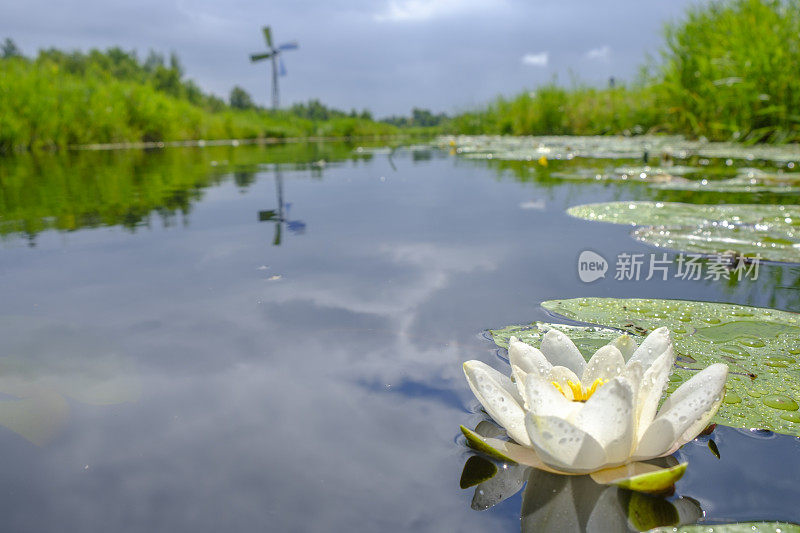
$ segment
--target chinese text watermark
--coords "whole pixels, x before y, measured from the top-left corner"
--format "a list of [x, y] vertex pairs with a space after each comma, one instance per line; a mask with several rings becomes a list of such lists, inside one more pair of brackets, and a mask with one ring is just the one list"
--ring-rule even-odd
[[[744, 279], [758, 280], [761, 256], [749, 257], [723, 253], [706, 256], [701, 254], [681, 253], [671, 258], [667, 253], [628, 253], [624, 252], [617, 255], [614, 265], [614, 279], [618, 281], [640, 281], [677, 279], [694, 281], [701, 280], [727, 280], [734, 279], [740, 281]], [[586, 250], [581, 253], [578, 259], [578, 274], [581, 281], [588, 283], [604, 277], [609, 269], [609, 264], [605, 258], [596, 252]]]

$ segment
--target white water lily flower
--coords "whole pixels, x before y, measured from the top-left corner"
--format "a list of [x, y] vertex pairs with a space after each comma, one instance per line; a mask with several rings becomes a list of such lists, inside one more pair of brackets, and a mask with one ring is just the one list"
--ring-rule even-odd
[[631, 337], [623, 335], [601, 348], [586, 362], [577, 347], [564, 333], [552, 328], [542, 338], [540, 350], [511, 337], [508, 350], [513, 380], [480, 361], [464, 362], [464, 371], [471, 389], [490, 416], [503, 427], [514, 441], [533, 450], [542, 463], [553, 470], [566, 473], [586, 473], [671, 454], [705, 428], [721, 404], [728, 370], [725, 364], [713, 364], [684, 383], [657, 408], [676, 360], [669, 331], [663, 327], [653, 331], [638, 347]]

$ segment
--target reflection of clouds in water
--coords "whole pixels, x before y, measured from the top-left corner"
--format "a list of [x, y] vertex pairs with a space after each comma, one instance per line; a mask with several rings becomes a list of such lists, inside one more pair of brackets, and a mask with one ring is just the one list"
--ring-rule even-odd
[[[117, 444], [112, 455], [107, 452], [109, 435], [80, 430], [72, 432], [65, 447], [70, 451], [48, 466], [58, 471], [54, 512], [67, 512], [93, 498], [112, 472], [117, 479], [109, 495], [124, 506], [130, 531], [152, 522], [165, 530], [181, 527], [200, 531], [245, 529], [261, 524], [275, 531], [308, 530], [345, 531], [357, 523], [362, 531], [420, 529], [441, 532], [458, 526], [463, 530], [487, 526], [503, 517], [487, 515], [476, 518], [463, 511], [463, 502], [452, 489], [457, 473], [450, 448], [441, 445], [453, 439], [453, 423], [461, 412], [418, 397], [400, 403], [395, 396], [375, 394], [357, 384], [330, 377], [329, 372], [350, 355], [336, 349], [325, 352], [326, 360], [306, 351], [310, 343], [299, 342], [297, 359], [283, 358], [274, 366], [241, 363], [221, 373], [180, 380], [151, 378], [148, 384], [148, 403], [140, 410], [126, 414], [126, 423], [115, 428]], [[66, 470], [85, 460], [92, 467], [78, 484]], [[88, 417], [85, 425], [109, 430], [107, 422]], [[314, 360], [299, 360], [302, 354]]]
[[[42, 451], [7, 431], [0, 432], [4, 463], [2, 512], [6, 529], [18, 531], [264, 530], [287, 531], [415, 530], [450, 531], [519, 530], [519, 498], [484, 514], [469, 510], [469, 493], [456, 489], [465, 451], [455, 440], [458, 424], [479, 419], [463, 410], [476, 404], [464, 383], [459, 363], [472, 358], [494, 359], [492, 344], [477, 336], [480, 329], [540, 318], [539, 301], [574, 290], [574, 251], [564, 242], [613, 242], [625, 234], [577, 222], [556, 209], [543, 213], [515, 208], [531, 184], [494, 183], [477, 167], [461, 165], [455, 174], [438, 162], [414, 167], [414, 177], [376, 182], [373, 178], [389, 171], [376, 162], [331, 171], [324, 182], [293, 181], [292, 189], [308, 214], [309, 234], [271, 248], [272, 230], [256, 223], [255, 216], [274, 197], [273, 180], [259, 180], [242, 196], [233, 184], [210, 190], [192, 212], [191, 226], [129, 235], [104, 229], [69, 233], [69, 246], [56, 242], [63, 236], [45, 235], [36, 250], [7, 250], [3, 261], [3, 306], [16, 309], [38, 308], [52, 316], [81, 321], [110, 338], [135, 359], [143, 388], [140, 402], [101, 407], [70, 401], [71, 423]], [[742, 499], [775, 496], [752, 479], [736, 504], [743, 509], [757, 508]], [[697, 297], [697, 288], [659, 285], [652, 296]], [[733, 486], [730, 478], [718, 483], [712, 466], [698, 468], [696, 475], [720, 486]], [[553, 206], [587, 201], [557, 191]], [[756, 470], [774, 476], [777, 452]], [[722, 462], [730, 468], [730, 443], [722, 442]], [[285, 277], [269, 283], [259, 265]], [[689, 493], [720, 494], [717, 487]], [[720, 517], [731, 510], [710, 508]]]
[[[367, 247], [360, 249], [358, 254], [359, 268], [353, 268], [351, 259], [338, 263], [332, 262], [328, 266], [335, 268], [312, 278], [300, 279], [280, 290], [269, 292], [269, 299], [274, 302], [309, 299], [323, 307], [336, 307], [359, 313], [368, 313], [395, 317], [409, 313], [418, 305], [431, 297], [433, 292], [445, 286], [454, 275], [478, 270], [493, 270], [498, 260], [491, 249], [466, 246], [447, 246], [429, 243], [407, 243], [403, 244], [383, 244], [376, 248]], [[386, 272], [386, 276], [366, 285], [363, 270], [366, 266], [374, 268], [376, 272]]]
[[[343, 271], [329, 272], [324, 276], [289, 284], [269, 293], [273, 306], [269, 316], [279, 315], [289, 306], [304, 305], [310, 317], [323, 311], [330, 315], [341, 315], [344, 319], [328, 321], [346, 323], [354, 315], [359, 319], [351, 322], [361, 328], [366, 324], [382, 331], [364, 335], [368, 345], [361, 347], [362, 353], [354, 353], [347, 356], [349, 362], [357, 361], [363, 378], [382, 380], [388, 384], [406, 378], [423, 381], [445, 377], [461, 379], [460, 358], [458, 339], [431, 337], [422, 341], [413, 335], [412, 327], [417, 319], [419, 309], [439, 291], [448, 286], [457, 276], [477, 271], [492, 271], [499, 260], [497, 250], [465, 246], [438, 246], [427, 243], [385, 245], [376, 249], [371, 261], [383, 271], [388, 270], [396, 273], [390, 279], [382, 280], [365, 290], [362, 273], [349, 267]], [[301, 320], [295, 323], [298, 335], [302, 335], [305, 324]], [[342, 377], [354, 379], [349, 367]], [[349, 336], [346, 327], [341, 328], [342, 337]]]
[[[468, 247], [406, 244], [365, 249], [359, 270], [342, 261], [323, 275], [287, 277], [286, 283], [264, 289], [263, 312], [246, 316], [240, 309], [253, 285], [248, 282], [224, 293], [207, 297], [214, 305], [205, 308], [202, 295], [192, 305], [209, 313], [142, 322], [132, 327], [154, 350], [143, 358], [144, 400], [117, 420], [102, 411], [83, 410], [56, 455], [42, 458], [54, 472], [48, 500], [53, 515], [70, 515], [89, 531], [98, 523], [127, 524], [131, 531], [147, 527], [203, 531], [249, 529], [259, 525], [277, 531], [364, 529], [480, 530], [508, 519], [502, 515], [473, 516], [464, 507], [463, 496], [452, 490], [460, 464], [452, 459], [463, 452], [450, 446], [464, 412], [456, 398], [462, 382], [458, 344], [449, 338], [412, 339], [409, 331], [420, 307], [461, 274], [493, 269], [496, 252]], [[363, 269], [392, 270], [392, 284], [379, 279], [365, 289]], [[456, 390], [448, 400], [407, 390], [411, 386]], [[84, 515], [73, 513], [89, 500], [103, 504]], [[73, 468], [85, 463], [91, 468], [76, 475]]]
[[3, 340], [3, 346], [0, 350], [0, 393], [8, 397], [0, 401], [0, 424], [38, 445], [45, 445], [63, 428], [69, 416], [67, 398], [85, 404], [101, 406], [134, 401], [138, 399], [140, 392], [138, 379], [131, 360], [121, 354], [117, 348], [94, 335], [75, 327], [31, 316], [0, 316], [0, 336]]

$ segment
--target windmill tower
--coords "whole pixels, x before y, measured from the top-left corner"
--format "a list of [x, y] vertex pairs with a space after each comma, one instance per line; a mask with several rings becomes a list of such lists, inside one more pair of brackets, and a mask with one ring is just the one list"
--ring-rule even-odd
[[279, 99], [278, 76], [286, 76], [286, 71], [282, 56], [283, 51], [297, 49], [299, 45], [295, 41], [282, 44], [275, 47], [273, 44], [270, 27], [268, 26], [262, 28], [267, 46], [267, 52], [254, 54], [250, 56], [251, 62], [257, 62], [266, 59], [271, 59], [272, 67], [272, 106], [273, 110], [277, 110], [279, 106]]

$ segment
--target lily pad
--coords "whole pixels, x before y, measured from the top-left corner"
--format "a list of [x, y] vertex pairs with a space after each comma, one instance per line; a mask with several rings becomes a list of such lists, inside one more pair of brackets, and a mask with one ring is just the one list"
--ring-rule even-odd
[[550, 312], [577, 321], [605, 326], [580, 328], [551, 324], [508, 327], [492, 332], [498, 345], [506, 346], [509, 335], [515, 335], [525, 342], [536, 345], [543, 332], [555, 326], [574, 339], [587, 359], [597, 346], [612, 339], [622, 331], [641, 338], [656, 327], [667, 326], [672, 332], [678, 358], [677, 367], [670, 378], [669, 393], [697, 371], [717, 362], [726, 363], [730, 369], [725, 398], [713, 421], [732, 427], [765, 429], [800, 437], [800, 315], [783, 311], [730, 304], [673, 300], [593, 298], [546, 301], [541, 305]]
[[766, 260], [789, 262], [800, 262], [800, 206], [746, 204], [734, 205], [702, 205], [662, 202], [609, 202], [576, 206], [567, 210], [570, 215], [587, 220], [643, 226], [632, 233], [634, 237], [651, 245], [705, 254], [717, 254], [732, 251], [741, 256], [753, 257], [757, 255]]
[[[674, 183], [676, 189], [681, 189], [686, 186], [708, 180], [692, 180], [682, 177], [693, 174], [700, 174], [707, 176], [712, 173], [710, 169], [697, 167], [683, 166], [662, 167], [645, 165], [643, 166], [625, 166], [612, 169], [600, 169], [582, 166], [582, 167], [571, 168], [567, 171], [550, 173], [550, 178], [578, 181], [599, 181], [645, 183], [656, 184], [655, 187], [660, 188], [671, 189]], [[726, 170], [723, 166], [722, 171]]]
[[740, 170], [740, 174], [730, 179], [710, 179], [688, 180], [684, 179], [668, 180], [663, 180], [655, 184], [652, 188], [671, 190], [696, 191], [724, 192], [735, 193], [739, 192], [768, 193], [795, 193], [800, 191], [800, 173], [796, 172], [786, 173], [781, 172], [773, 173], [768, 173], [758, 169], [746, 168]]
[[602, 172], [595, 169], [582, 167], [573, 169], [568, 172], [551, 172], [550, 177], [566, 180], [583, 181], [599, 181], [622, 182], [669, 184], [676, 181], [684, 182], [689, 181], [672, 174], [664, 169], [658, 168], [643, 167], [640, 169], [633, 168], [629, 169], [619, 169], [612, 172]]
[[646, 153], [653, 156], [678, 159], [683, 159], [693, 156], [708, 158], [735, 159], [748, 161], [761, 160], [777, 163], [790, 163], [800, 159], [800, 149], [795, 145], [763, 145], [747, 146], [736, 143], [724, 143], [687, 140], [679, 136], [653, 135], [619, 136], [462, 136], [441, 136], [434, 142], [444, 148], [453, 148], [459, 153], [471, 158], [537, 161], [543, 154], [550, 159], [571, 159], [575, 157], [613, 159], [617, 158], [640, 159]]
[[730, 254], [731, 251], [736, 252], [728, 258], [733, 266], [734, 255], [753, 258], [758, 257], [762, 259], [778, 262], [800, 263], [800, 236], [789, 235], [789, 231], [783, 233], [773, 228], [765, 229], [750, 226], [716, 227], [703, 226], [695, 228], [689, 227], [680, 228], [654, 227], [636, 228], [631, 235], [636, 239], [656, 247], [708, 255]]
[[650, 533], [800, 533], [800, 525], [782, 522], [744, 522], [740, 523], [720, 524], [708, 524], [702, 525], [698, 524], [676, 527], [660, 527], [649, 530]]

